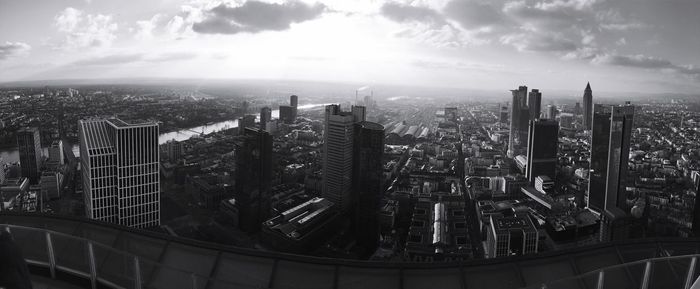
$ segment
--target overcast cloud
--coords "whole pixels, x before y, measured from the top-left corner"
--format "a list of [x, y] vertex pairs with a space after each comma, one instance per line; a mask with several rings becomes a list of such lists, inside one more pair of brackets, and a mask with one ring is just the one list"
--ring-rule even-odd
[[61, 67], [98, 66], [109, 76], [213, 77], [280, 78], [314, 80], [401, 83], [406, 82], [429, 86], [458, 86], [468, 88], [502, 89], [523, 84], [560, 89], [576, 89], [588, 80], [603, 90], [622, 91], [633, 89], [665, 91], [700, 87], [700, 55], [696, 52], [700, 44], [700, 0], [441, 0], [437, 1], [373, 0], [217, 0], [121, 1], [117, 3], [105, 0], [79, 1], [67, 6], [56, 1], [44, 0], [40, 3], [0, 0], [0, 25], [10, 28], [0, 30], [0, 67], [13, 67], [0, 70], [0, 81], [61, 77], [100, 77], [91, 71], [76, 69], [60, 73]]

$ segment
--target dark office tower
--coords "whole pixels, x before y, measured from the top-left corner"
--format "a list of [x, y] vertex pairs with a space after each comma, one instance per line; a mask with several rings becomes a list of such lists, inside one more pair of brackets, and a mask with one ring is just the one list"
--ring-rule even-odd
[[627, 211], [625, 190], [628, 165], [628, 159], [634, 114], [634, 106], [629, 105], [615, 106], [608, 106], [596, 104], [594, 109], [593, 116], [589, 186], [587, 194], [587, 203], [589, 207], [602, 213], [617, 208], [625, 212]]
[[[529, 110], [526, 105], [527, 97], [527, 86], [521, 86], [516, 90], [511, 90], [512, 94], [510, 121], [510, 129], [508, 149], [508, 156], [512, 158], [516, 156], [521, 144], [521, 140], [523, 128], [524, 126], [525, 136], [527, 138], [527, 129], [526, 125], [529, 118]], [[525, 123], [521, 123], [522, 119], [526, 119]], [[526, 111], [524, 116], [521, 115], [523, 111]]]
[[379, 232], [379, 204], [382, 192], [383, 166], [382, 159], [384, 147], [384, 126], [373, 122], [361, 121], [354, 124], [354, 132], [353, 175], [353, 193], [356, 199], [355, 220], [355, 226], [356, 235], [359, 246], [363, 248], [365, 254], [368, 255], [374, 252], [378, 244]]
[[529, 94], [528, 103], [530, 119], [528, 120], [534, 120], [540, 117], [541, 111], [541, 103], [542, 97], [541, 92], [537, 89], [532, 89], [532, 90]]
[[362, 116], [363, 107], [354, 106], [351, 112], [340, 111], [340, 105], [326, 105], [325, 122], [323, 160], [323, 196], [333, 202], [338, 210], [345, 212], [350, 209], [353, 201], [351, 193], [352, 187], [352, 182], [354, 123], [365, 120], [357, 117]]
[[290, 106], [294, 107], [295, 108], [299, 107], [298, 106], [298, 96], [296, 95], [291, 95], [290, 98]]
[[80, 157], [85, 205], [88, 218], [120, 224], [120, 225], [141, 228], [160, 226], [160, 167], [158, 138], [159, 134], [158, 123], [148, 122], [136, 124], [127, 123], [119, 119], [95, 119], [79, 120]]
[[271, 119], [272, 112], [271, 108], [267, 107], [262, 107], [260, 113], [260, 129], [262, 130], [266, 130], [266, 126], [267, 124]]
[[700, 171], [693, 171], [691, 174], [691, 178], [693, 185], [693, 187], [696, 193], [695, 201], [695, 205], [693, 209], [693, 218], [692, 229], [694, 237], [700, 237], [700, 195], [700, 180]]
[[584, 129], [589, 130], [592, 128], [593, 116], [593, 108], [592, 91], [589, 83], [588, 82], [584, 92], [583, 99], [583, 121]]
[[37, 184], [40, 177], [40, 170], [42, 158], [41, 142], [39, 129], [35, 127], [31, 127], [29, 128], [24, 128], [17, 131], [17, 143], [19, 154], [22, 177], [28, 178], [32, 184]]
[[295, 112], [296, 108], [291, 106], [285, 105], [280, 105], [279, 108], [279, 119], [283, 122], [287, 124], [293, 124], [296, 118], [296, 114]]
[[557, 149], [559, 125], [556, 121], [548, 119], [539, 119], [530, 121], [529, 128], [528, 146], [526, 174], [531, 185], [534, 185], [535, 179], [539, 176], [546, 176], [553, 180], [555, 179], [557, 160]]
[[272, 137], [265, 131], [254, 128], [246, 128], [241, 138], [235, 143], [236, 163], [235, 201], [237, 201], [239, 210], [239, 228], [246, 232], [256, 232], [260, 230], [261, 223], [269, 217], [269, 198], [268, 194], [270, 187], [272, 176]]

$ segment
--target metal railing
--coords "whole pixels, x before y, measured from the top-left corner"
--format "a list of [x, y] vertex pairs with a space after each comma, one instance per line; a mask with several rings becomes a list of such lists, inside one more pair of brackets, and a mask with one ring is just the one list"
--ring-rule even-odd
[[523, 289], [545, 289], [572, 288], [595, 289], [620, 288], [638, 288], [642, 289], [659, 288], [695, 289], [700, 287], [698, 280], [700, 273], [696, 270], [699, 254], [689, 255], [658, 257], [624, 263], [595, 270], [574, 276], [531, 286], [523, 287]]
[[[0, 224], [0, 228], [8, 230], [23, 253], [27, 263], [48, 269], [51, 278], [57, 279], [61, 275], [67, 274], [81, 278], [90, 284], [91, 288], [105, 287], [114, 288], [174, 288], [172, 284], [177, 284], [177, 288], [201, 289], [206, 288], [268, 288], [264, 286], [256, 286], [220, 280], [171, 266], [88, 239], [46, 229], [5, 224]], [[655, 288], [676, 288], [681, 289], [700, 288], [700, 283], [695, 284], [700, 272], [697, 268], [699, 254], [692, 255], [659, 257], [629, 262], [591, 271], [574, 276], [531, 286], [523, 287], [529, 289], [579, 288], [586, 289], [630, 288], [650, 289]], [[295, 287], [284, 285], [285, 289]]]
[[47, 268], [51, 278], [56, 279], [58, 273], [69, 274], [89, 281], [91, 288], [98, 288], [98, 285], [111, 288], [172, 288], [172, 285], [159, 285], [156, 279], [177, 277], [179, 284], [179, 288], [186, 288], [201, 289], [214, 285], [229, 288], [260, 288], [247, 285], [218, 280], [142, 258], [134, 254], [83, 238], [44, 229], [6, 224], [0, 224], [0, 227], [9, 232], [17, 244], [22, 249], [26, 262], [30, 265]]

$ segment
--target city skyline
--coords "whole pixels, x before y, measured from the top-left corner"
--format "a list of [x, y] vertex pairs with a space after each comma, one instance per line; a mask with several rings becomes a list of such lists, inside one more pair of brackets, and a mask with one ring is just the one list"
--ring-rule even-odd
[[[376, 84], [411, 84], [424, 86], [495, 90], [513, 83], [524, 83], [545, 89], [572, 89], [585, 81], [595, 82], [597, 91], [694, 93], [698, 89], [699, 59], [693, 48], [699, 44], [698, 23], [692, 12], [700, 8], [696, 1], [676, 0], [668, 5], [652, 1], [611, 1], [589, 0], [549, 1], [490, 1], [464, 0], [399, 2], [395, 1], [355, 1], [351, 4], [340, 1], [248, 1], [224, 2], [171, 0], [137, 5], [122, 5], [97, 0], [93, 1], [46, 1], [39, 5], [18, 1], [0, 1], [0, 24], [9, 27], [21, 22], [24, 29], [0, 31], [0, 65], [5, 73], [0, 75], [0, 82], [21, 80], [138, 78], [156, 75], [163, 78], [268, 79], [343, 81]], [[268, 16], [276, 21], [253, 20], [257, 14]]]

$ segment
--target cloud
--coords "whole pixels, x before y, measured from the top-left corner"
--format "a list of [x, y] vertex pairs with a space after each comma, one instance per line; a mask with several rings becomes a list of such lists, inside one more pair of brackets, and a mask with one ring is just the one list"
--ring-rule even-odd
[[595, 57], [592, 61], [593, 63], [626, 67], [638, 68], [650, 70], [654, 70], [670, 72], [679, 74], [696, 80], [700, 80], [700, 67], [692, 65], [683, 65], [675, 64], [669, 60], [640, 54], [632, 55], [602, 54]]
[[191, 59], [197, 57], [197, 54], [189, 52], [167, 52], [169, 53], [157, 54], [129, 53], [123, 54], [116, 54], [112, 55], [88, 58], [76, 61], [70, 64], [72, 66], [109, 66], [117, 64], [123, 64], [141, 62], [157, 63], [166, 62], [172, 62]]
[[578, 50], [578, 44], [572, 40], [568, 39], [561, 35], [555, 34], [529, 33], [523, 33], [521, 34], [513, 34], [505, 35], [500, 38], [501, 43], [514, 46], [517, 50], [522, 51], [557, 52], [568, 52]]
[[504, 19], [503, 15], [499, 9], [488, 2], [482, 2], [470, 0], [453, 0], [448, 2], [444, 9], [446, 16], [456, 21], [465, 29], [469, 30], [481, 27], [494, 25], [503, 23]]
[[9, 58], [26, 53], [31, 49], [31, 46], [25, 43], [21, 42], [11, 42], [7, 41], [3, 44], [0, 44], [0, 60], [8, 59]]
[[135, 62], [143, 59], [143, 54], [121, 54], [90, 58], [85, 59], [76, 61], [71, 64], [77, 66], [106, 66], [116, 64], [122, 64]]
[[135, 38], [142, 40], [149, 39], [153, 38], [153, 34], [155, 29], [157, 28], [159, 24], [164, 18], [162, 14], [155, 14], [152, 18], [148, 20], [144, 20], [136, 21], [136, 31]]
[[380, 14], [385, 17], [396, 22], [417, 22], [430, 23], [438, 25], [441, 25], [445, 23], [444, 17], [437, 11], [428, 7], [415, 6], [392, 2], [388, 2], [383, 4], [380, 10]]
[[76, 8], [68, 7], [55, 16], [54, 21], [54, 25], [59, 32], [63, 32], [66, 36], [54, 47], [62, 49], [76, 49], [90, 47], [104, 47], [109, 46], [116, 38], [115, 34], [118, 29], [118, 25], [113, 20], [111, 15], [95, 14], [86, 14]]
[[264, 31], [280, 31], [289, 29], [293, 23], [299, 23], [315, 19], [322, 15], [328, 8], [322, 3], [308, 4], [295, 0], [289, 1], [282, 4], [272, 3], [266, 3], [254, 0], [249, 0], [240, 6], [235, 7], [231, 7], [223, 3], [205, 12], [205, 18], [200, 22], [193, 23], [192, 29], [196, 32], [206, 34], [233, 34], [246, 32], [249, 33], [256, 33]]

